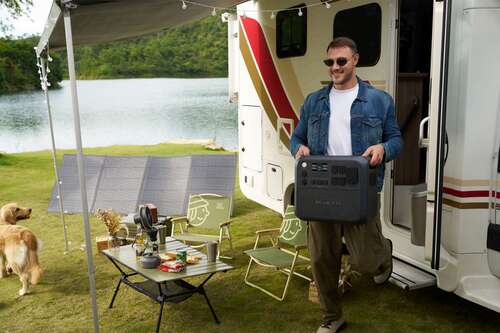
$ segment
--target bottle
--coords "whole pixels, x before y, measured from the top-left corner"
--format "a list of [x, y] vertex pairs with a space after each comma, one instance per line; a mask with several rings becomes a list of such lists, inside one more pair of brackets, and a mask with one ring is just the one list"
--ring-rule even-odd
[[144, 235], [142, 231], [142, 228], [138, 227], [137, 229], [137, 233], [135, 239], [135, 248], [136, 256], [141, 256], [144, 254], [145, 248]]

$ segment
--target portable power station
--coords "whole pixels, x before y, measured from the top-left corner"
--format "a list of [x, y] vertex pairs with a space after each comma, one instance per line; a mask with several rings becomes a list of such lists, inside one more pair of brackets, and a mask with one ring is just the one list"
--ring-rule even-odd
[[377, 177], [376, 168], [370, 168], [368, 158], [360, 156], [303, 156], [297, 162], [295, 173], [295, 213], [300, 219], [308, 221], [326, 221], [334, 223], [359, 224], [365, 223], [374, 217], [378, 210]]

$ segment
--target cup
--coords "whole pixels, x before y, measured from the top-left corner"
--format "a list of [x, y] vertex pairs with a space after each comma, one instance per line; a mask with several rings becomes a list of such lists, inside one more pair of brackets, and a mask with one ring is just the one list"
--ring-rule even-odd
[[207, 253], [207, 261], [211, 263], [213, 263], [216, 261], [217, 255], [217, 249], [218, 243], [213, 241], [206, 243]]
[[161, 245], [165, 244], [167, 235], [167, 227], [164, 225], [157, 225], [156, 227], [158, 231], [158, 237], [160, 246]]
[[187, 261], [187, 251], [183, 250], [180, 250], [176, 252], [176, 260], [181, 261], [184, 263], [188, 262]]

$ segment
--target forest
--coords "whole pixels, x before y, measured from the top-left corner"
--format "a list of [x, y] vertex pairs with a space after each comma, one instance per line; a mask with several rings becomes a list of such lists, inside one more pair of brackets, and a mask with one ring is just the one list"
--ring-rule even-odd
[[[153, 34], [130, 40], [77, 47], [75, 53], [75, 62], [78, 79], [102, 79], [125, 78], [154, 77], [179, 77], [188, 78], [211, 77], [227, 77], [227, 24], [223, 23], [219, 16], [211, 17]], [[18, 39], [0, 38], [0, 94], [4, 93], [41, 88], [37, 71], [35, 54], [33, 48], [37, 43], [39, 37], [34, 36], [28, 38]], [[53, 87], [57, 87], [57, 83], [67, 77], [66, 56], [65, 52], [51, 52], [53, 60], [49, 77]]]

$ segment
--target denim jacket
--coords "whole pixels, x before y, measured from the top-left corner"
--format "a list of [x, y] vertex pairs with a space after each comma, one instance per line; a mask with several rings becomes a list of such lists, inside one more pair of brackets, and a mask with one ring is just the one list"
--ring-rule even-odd
[[[382, 188], [384, 177], [384, 163], [390, 161], [399, 155], [403, 148], [403, 140], [395, 116], [395, 109], [393, 101], [390, 95], [371, 86], [358, 78], [359, 89], [358, 94], [351, 107], [351, 138], [353, 155], [362, 155], [368, 147], [381, 143], [385, 149], [384, 161], [377, 169], [377, 186], [379, 192]], [[295, 129], [291, 139], [291, 152], [294, 157], [300, 145], [308, 146], [312, 155], [326, 155], [327, 151], [329, 131], [330, 109], [329, 96], [332, 84], [330, 85], [308, 95], [300, 111], [300, 120]]]

